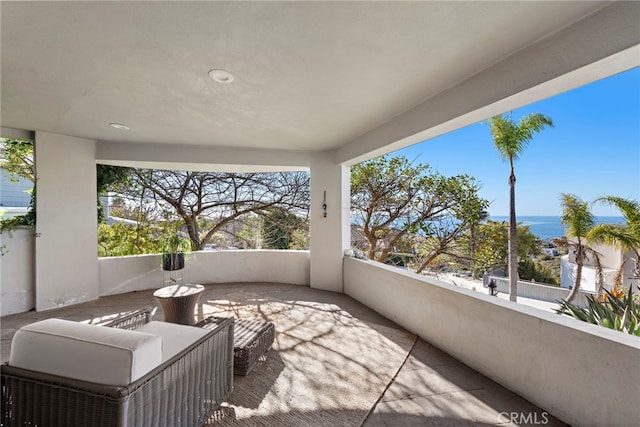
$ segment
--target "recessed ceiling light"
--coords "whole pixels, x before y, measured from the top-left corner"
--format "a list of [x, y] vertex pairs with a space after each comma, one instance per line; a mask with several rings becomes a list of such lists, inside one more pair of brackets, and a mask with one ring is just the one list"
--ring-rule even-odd
[[110, 126], [117, 129], [122, 130], [129, 130], [129, 127], [126, 125], [118, 123], [110, 123], [109, 126]]
[[232, 74], [227, 71], [219, 69], [211, 69], [208, 74], [210, 78], [214, 81], [218, 83], [226, 84], [231, 83], [235, 80]]

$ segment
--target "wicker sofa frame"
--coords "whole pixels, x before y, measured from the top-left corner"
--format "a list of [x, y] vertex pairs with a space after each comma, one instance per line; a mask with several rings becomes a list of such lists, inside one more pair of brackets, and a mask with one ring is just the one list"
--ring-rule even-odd
[[[125, 427], [192, 427], [201, 426], [230, 394], [233, 387], [233, 356], [234, 318], [229, 318], [208, 331], [210, 332], [146, 375], [125, 387], [102, 385], [21, 369], [5, 364], [0, 367], [1, 379], [1, 426], [82, 427], [120, 426]], [[135, 329], [151, 320], [150, 309], [143, 309], [104, 325], [127, 329]]]

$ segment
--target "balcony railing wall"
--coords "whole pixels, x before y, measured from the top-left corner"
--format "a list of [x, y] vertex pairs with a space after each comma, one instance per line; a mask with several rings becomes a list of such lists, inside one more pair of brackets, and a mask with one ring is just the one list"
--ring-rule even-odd
[[0, 259], [0, 289], [1, 293], [0, 304], [0, 315], [7, 315], [29, 311], [35, 307], [35, 281], [34, 258], [35, 244], [33, 231], [25, 228], [2, 233], [0, 241], [2, 252]]
[[583, 426], [636, 425], [640, 417], [640, 408], [637, 404], [638, 385], [640, 381], [640, 340], [636, 337], [552, 313], [514, 303], [404, 271], [379, 263], [344, 257], [344, 289], [345, 293], [435, 345], [483, 374], [570, 424]]
[[[179, 277], [183, 283], [210, 283], [267, 282], [292, 284], [310, 286], [310, 251], [263, 250], [234, 250], [230, 251], [200, 251], [186, 254], [185, 269], [170, 273], [162, 271], [160, 254], [97, 258], [97, 265], [99, 276], [99, 295], [103, 296], [161, 287], [168, 284], [167, 279]], [[29, 311], [35, 307], [35, 268], [34, 239], [32, 230], [16, 230], [10, 234], [4, 233], [1, 242], [3, 254], [0, 258], [0, 315], [4, 316]], [[73, 260], [68, 260], [59, 266], [73, 275]]]
[[228, 251], [202, 251], [186, 253], [185, 269], [170, 273], [162, 270], [160, 254], [119, 257], [98, 258], [100, 296], [117, 294], [145, 289], [158, 288], [168, 284], [168, 277], [179, 278], [185, 283], [269, 282], [309, 285], [309, 251], [259, 250], [232, 250]]
[[[637, 404], [637, 393], [640, 382], [640, 341], [635, 337], [500, 299], [374, 262], [345, 258], [343, 264], [344, 292], [402, 326], [434, 344], [466, 364], [563, 420], [574, 425], [634, 425], [640, 417], [640, 408]], [[182, 274], [184, 282], [210, 283], [223, 282], [275, 282], [309, 285], [309, 251], [267, 251], [196, 252], [189, 254]], [[160, 267], [160, 254], [143, 256], [98, 258], [101, 296], [163, 286], [165, 274]], [[7, 292], [30, 292], [11, 288], [6, 276], [17, 266], [8, 267], [11, 251], [2, 258], [2, 316], [11, 313], [6, 307]], [[33, 267], [32, 251], [28, 245], [22, 250], [11, 248], [15, 257], [24, 262], [26, 270]]]

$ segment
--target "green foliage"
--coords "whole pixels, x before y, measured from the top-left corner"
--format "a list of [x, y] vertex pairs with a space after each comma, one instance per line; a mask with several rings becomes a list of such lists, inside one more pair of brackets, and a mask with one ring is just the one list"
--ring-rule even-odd
[[284, 220], [284, 218], [277, 218], [277, 214], [272, 213], [268, 215], [263, 224], [263, 237], [264, 235], [263, 247], [271, 249], [288, 249], [291, 237], [291, 233], [283, 226], [279, 220]]
[[515, 302], [517, 298], [517, 288], [519, 240], [517, 231], [515, 205], [515, 190], [516, 180], [514, 164], [535, 134], [549, 126], [553, 126], [552, 120], [544, 115], [536, 113], [521, 118], [518, 123], [514, 122], [511, 116], [499, 115], [488, 120], [495, 147], [503, 160], [508, 161], [510, 166], [509, 182], [509, 208], [510, 222], [509, 227], [508, 272], [510, 292], [510, 300]]
[[100, 200], [100, 196], [105, 194], [108, 189], [116, 184], [125, 185], [130, 182], [131, 168], [108, 165], [100, 164], [96, 164], [96, 180], [98, 200], [97, 202], [98, 218], [98, 222], [104, 222], [105, 218], [104, 208]]
[[35, 208], [36, 204], [36, 195], [35, 188], [30, 191], [30, 198], [29, 209], [27, 213], [22, 215], [15, 216], [7, 219], [0, 220], [0, 233], [10, 231], [22, 227], [26, 227], [34, 231], [36, 227], [36, 212]]
[[263, 247], [273, 249], [290, 249], [294, 244], [294, 232], [297, 230], [303, 231], [307, 228], [306, 223], [303, 219], [295, 215], [281, 209], [273, 209], [264, 217], [263, 226]]
[[550, 269], [542, 264], [530, 259], [519, 260], [518, 267], [518, 271], [520, 280], [533, 280], [537, 282], [559, 286], [559, 278], [556, 278]]
[[104, 257], [111, 256], [118, 256], [159, 253], [163, 251], [163, 239], [162, 230], [157, 227], [153, 227], [147, 224], [141, 224], [137, 226], [132, 226], [119, 223], [110, 225], [104, 224], [98, 224], [98, 256]]
[[0, 159], [2, 159], [2, 166], [9, 174], [9, 179], [15, 182], [19, 178], [27, 179], [34, 183], [34, 187], [31, 191], [30, 196], [29, 210], [26, 214], [6, 219], [0, 220], [0, 232], [10, 231], [20, 227], [27, 227], [35, 230], [36, 224], [36, 195], [35, 186], [36, 182], [35, 171], [33, 160], [33, 154], [34, 146], [33, 141], [28, 140], [10, 139], [0, 139]]
[[[391, 252], [399, 252], [399, 246], [408, 235], [418, 235], [437, 238], [437, 244], [433, 248], [440, 253], [447, 250], [454, 241], [454, 237], [462, 232], [472, 221], [477, 221], [478, 213], [488, 207], [488, 202], [478, 196], [479, 184], [472, 177], [465, 175], [446, 177], [434, 171], [427, 165], [420, 164], [414, 165], [404, 157], [383, 156], [351, 167], [351, 204], [356, 223], [361, 227], [368, 246], [367, 250], [369, 258], [384, 262]], [[438, 255], [434, 253], [425, 256], [425, 263], [429, 263], [431, 258]]]
[[576, 271], [574, 283], [571, 292], [568, 297], [568, 301], [572, 301], [579, 291], [582, 275], [582, 270], [585, 262], [589, 257], [593, 260], [596, 271], [596, 286], [598, 296], [602, 295], [604, 283], [604, 277], [599, 254], [589, 246], [587, 238], [588, 234], [595, 224], [595, 218], [590, 209], [588, 203], [583, 201], [578, 197], [574, 195], [562, 192], [560, 197], [562, 209], [561, 223], [565, 225], [566, 238], [558, 241], [564, 246], [569, 247], [573, 255], [573, 259], [576, 265]]
[[542, 267], [543, 271], [548, 272], [549, 278], [550, 276], [550, 281], [545, 281], [543, 282], [559, 286], [561, 281], [560, 276], [561, 266], [560, 268], [561, 260], [561, 256], [556, 256], [554, 257], [552, 256], [543, 255], [537, 258], [536, 263]]
[[191, 241], [188, 239], [182, 236], [175, 230], [170, 230], [165, 232], [165, 236], [162, 242], [162, 251], [166, 253], [179, 253], [189, 251], [191, 250]]
[[29, 140], [12, 139], [0, 138], [0, 157], [3, 161], [2, 166], [9, 174], [11, 179], [16, 180], [17, 177], [23, 178], [29, 180], [34, 183], [36, 182], [35, 171], [33, 160], [34, 145], [33, 141]]
[[[498, 267], [503, 267], [507, 265], [509, 224], [505, 221], [500, 222], [492, 221], [487, 221], [486, 223], [478, 225], [475, 232], [476, 248], [474, 256], [475, 266], [480, 276], [485, 272], [490, 271]], [[531, 256], [536, 256], [540, 254], [540, 239], [535, 235], [531, 233], [529, 226], [517, 224], [518, 244], [518, 260], [528, 260]], [[468, 234], [463, 237], [460, 242], [463, 247], [468, 247], [471, 243]]]
[[[605, 196], [596, 200], [595, 203], [602, 203], [616, 207], [622, 214], [625, 220], [624, 224], [599, 224], [593, 227], [587, 234], [587, 239], [597, 243], [605, 243], [613, 246], [625, 251], [632, 251], [635, 259], [634, 272], [634, 276], [640, 276], [640, 203], [637, 201], [614, 196]], [[615, 285], [620, 287], [623, 275], [622, 271], [624, 267], [624, 262], [620, 267], [615, 280]]]
[[35, 230], [36, 224], [36, 210], [32, 207], [34, 203], [35, 193], [32, 193], [32, 196], [29, 210], [26, 214], [12, 217], [6, 219], [0, 220], [0, 233], [5, 232], [9, 232], [18, 228], [22, 227], [26, 227]]
[[114, 165], [96, 164], [96, 180], [97, 190], [100, 195], [105, 192], [112, 186], [118, 184], [126, 185], [130, 182], [132, 169], [127, 167], [113, 166]]
[[[249, 215], [260, 215], [275, 207], [292, 212], [301, 213], [308, 212], [309, 200], [309, 172], [252, 173], [173, 171], [141, 169], [133, 169], [131, 184], [118, 190], [121, 195], [135, 201], [141, 206], [150, 206], [154, 212], [165, 211], [169, 212], [172, 219], [179, 219], [187, 231], [194, 250], [200, 250], [212, 242], [217, 234], [225, 233], [240, 238], [237, 225]], [[260, 239], [254, 233], [247, 241], [254, 242]], [[209, 221], [201, 221], [205, 217]]]
[[595, 224], [595, 219], [589, 208], [589, 204], [583, 201], [578, 197], [572, 194], [562, 193], [560, 197], [562, 209], [561, 223], [565, 225], [567, 236], [568, 237], [578, 238], [578, 241], [586, 237], [587, 233], [592, 229]]
[[582, 321], [602, 326], [630, 334], [640, 337], [640, 304], [634, 299], [631, 286], [625, 295], [620, 296], [605, 289], [606, 294], [602, 301], [598, 300], [596, 295], [587, 295], [588, 308], [582, 308], [566, 301], [562, 301], [560, 306], [556, 311], [560, 314], [564, 314]]
[[488, 221], [484, 224], [480, 224], [476, 230], [476, 248], [474, 257], [475, 261], [475, 266], [480, 274], [501, 266], [506, 266], [507, 262], [508, 242], [508, 222], [503, 222]]
[[308, 227], [304, 229], [300, 228], [293, 230], [289, 247], [289, 249], [296, 250], [305, 250], [309, 249], [310, 243], [309, 238]]
[[512, 163], [517, 160], [530, 141], [533, 139], [534, 133], [538, 133], [548, 126], [553, 127], [552, 119], [539, 113], [535, 113], [522, 117], [517, 123], [509, 116], [501, 115], [496, 116], [488, 120], [496, 149], [503, 159]]
[[[236, 221], [242, 223], [242, 229], [235, 233], [224, 230], [225, 234], [231, 234], [230, 238], [223, 238], [223, 246], [239, 246], [248, 249], [253, 249], [262, 248], [263, 236], [263, 221], [262, 217], [254, 214], [249, 214], [239, 217]], [[212, 238], [216, 237], [220, 238], [222, 233], [220, 232], [212, 236]], [[240, 240], [241, 245], [238, 245], [237, 240]]]
[[[0, 159], [2, 159], [2, 166], [9, 174], [9, 178], [15, 181], [17, 177], [27, 179], [34, 183], [31, 195], [29, 210], [27, 214], [0, 221], [0, 231], [10, 230], [20, 226], [26, 226], [35, 229], [36, 221], [35, 199], [36, 195], [36, 173], [33, 160], [34, 156], [34, 141], [30, 140], [8, 139], [0, 139]], [[104, 221], [104, 210], [99, 198], [109, 187], [117, 183], [127, 183], [130, 175], [130, 168], [97, 164], [97, 190], [98, 194], [97, 211], [99, 223]]]

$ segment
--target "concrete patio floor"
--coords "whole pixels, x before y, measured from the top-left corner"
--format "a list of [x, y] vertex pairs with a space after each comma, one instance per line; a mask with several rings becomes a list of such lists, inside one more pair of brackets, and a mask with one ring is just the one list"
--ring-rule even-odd
[[[234, 376], [234, 390], [228, 401], [207, 425], [276, 425], [414, 426], [565, 425], [551, 415], [347, 296], [294, 285], [263, 283], [207, 284], [197, 307], [197, 320], [212, 315], [241, 317], [275, 322], [276, 340], [273, 347], [247, 377]], [[50, 317], [102, 323], [119, 314], [148, 306], [155, 308], [153, 320], [162, 320], [162, 310], [152, 294], [153, 289], [106, 297], [93, 301], [43, 312], [30, 312], [0, 317], [2, 363], [9, 360], [11, 339], [18, 327]], [[314, 371], [298, 369], [303, 364], [312, 365], [316, 356], [324, 364]], [[335, 395], [322, 397], [322, 390], [335, 386]], [[308, 378], [310, 372], [317, 372], [320, 378]], [[377, 342], [374, 350], [366, 346], [373, 341]]]

